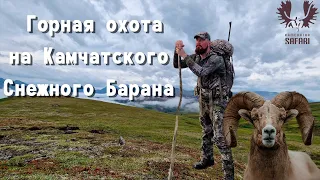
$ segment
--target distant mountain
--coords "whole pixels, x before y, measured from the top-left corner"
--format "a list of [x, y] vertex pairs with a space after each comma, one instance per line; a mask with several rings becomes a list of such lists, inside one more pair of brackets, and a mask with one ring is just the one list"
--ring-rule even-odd
[[0, 89], [3, 89], [3, 87], [5, 79], [1, 78], [0, 79]]
[[[263, 99], [270, 100], [274, 97], [279, 93], [281, 92], [275, 92], [261, 91], [253, 91], [256, 93], [262, 96], [263, 97], [265, 98]], [[308, 102], [317, 102], [313, 100], [312, 100], [307, 98]]]
[[[165, 101], [171, 98], [179, 97], [180, 93], [180, 89], [179, 88], [175, 88], [174, 91], [174, 97], [164, 97], [166, 96], [158, 97], [152, 97], [136, 98], [135, 100], [136, 102], [149, 101]], [[182, 93], [184, 98], [193, 98], [197, 99], [198, 98], [194, 96], [194, 91], [192, 90], [183, 90], [183, 92]], [[106, 94], [106, 87], [105, 87], [101, 89], [96, 89], [95, 92], [97, 94]], [[117, 100], [117, 102], [124, 103], [126, 103], [130, 101], [128, 100]], [[118, 89], [121, 89], [117, 86], [114, 86]], [[140, 87], [141, 89], [143, 88], [141, 87]]]
[[[107, 91], [105, 86], [104, 88], [100, 89], [97, 90], [96, 88], [95, 93], [100, 94], [106, 94]], [[116, 89], [120, 89], [117, 85], [113, 85]]]
[[[7, 79], [0, 78], [0, 89], [3, 89], [4, 87], [4, 81]], [[16, 84], [23, 84], [28, 85], [28, 84], [19, 80], [14, 80], [12, 81]], [[11, 84], [10, 87], [11, 89], [15, 89], [14, 88]]]
[[[270, 100], [278, 94], [278, 92], [274, 92], [264, 91], [254, 91], [252, 92], [256, 93], [261, 96], [266, 100]], [[234, 94], [240, 93], [238, 92], [234, 92]]]
[[[147, 97], [142, 100], [137, 99], [136, 102], [147, 101], [165, 101], [170, 98], [179, 97], [180, 95], [180, 88], [175, 88], [174, 92], [175, 96], [173, 97]], [[275, 96], [279, 93], [278, 92], [260, 91], [252, 91], [260, 95], [266, 99], [266, 100], [270, 100]], [[198, 99], [194, 94], [194, 90], [189, 90], [183, 89], [182, 96], [184, 98], [191, 98]], [[101, 89], [96, 89], [95, 92], [97, 94], [106, 94], [106, 87], [105, 87]], [[117, 100], [117, 102], [124, 103], [126, 103], [130, 101], [128, 100]], [[315, 102], [314, 100], [308, 99], [309, 102]], [[120, 88], [116, 86], [115, 86], [118, 90]], [[234, 94], [238, 93], [239, 92], [234, 92]]]
[[[194, 98], [195, 97], [194, 92], [194, 90], [187, 90], [183, 89], [182, 92], [182, 96], [188, 98]], [[175, 88], [175, 96], [178, 97], [180, 96], [180, 88]]]
[[[275, 92], [261, 91], [252, 91], [254, 92], [265, 98], [266, 100], [270, 100], [279, 93]], [[188, 98], [193, 98], [195, 97], [194, 92], [194, 90], [183, 90], [183, 97]], [[179, 87], [178, 89], [174, 90], [176, 91], [175, 96], [178, 97], [179, 97], [180, 93]], [[239, 92], [234, 92], [232, 93], [236, 94]]]
[[263, 97], [265, 98], [263, 99], [270, 100], [278, 94], [278, 92], [274, 92], [262, 91], [253, 91]]
[[[252, 91], [258, 94], [263, 97], [265, 98], [263, 99], [270, 100], [278, 94], [278, 92], [261, 91]], [[194, 90], [183, 90], [182, 95], [183, 93], [183, 97], [188, 98], [197, 98], [194, 95]], [[179, 97], [180, 93], [180, 89], [178, 88], [176, 88], [175, 91], [175, 97]], [[307, 99], [311, 102], [315, 102], [314, 101]], [[236, 94], [239, 92], [234, 92], [232, 93]]]
[[100, 94], [106, 94], [106, 87], [103, 88], [98, 90], [95, 90], [95, 93]]
[[[172, 104], [177, 104], [178, 106], [178, 99], [180, 94], [180, 90], [179, 87], [175, 88], [174, 97], [168, 97], [164, 96], [160, 97], [138, 97], [133, 100], [135, 101], [131, 101], [128, 99], [123, 98], [119, 99], [115, 99], [111, 101], [127, 105], [131, 105], [139, 107], [143, 107], [147, 109], [152, 109], [164, 112], [175, 112], [177, 107]], [[184, 104], [181, 108], [181, 111], [191, 111], [192, 108], [195, 111], [197, 111], [198, 105], [197, 106], [198, 101], [198, 97], [194, 95], [194, 90], [189, 90], [183, 89], [182, 95], [183, 99]], [[266, 99], [266, 100], [270, 100], [275, 96], [279, 93], [278, 92], [260, 91], [253, 91], [256, 93], [260, 95]], [[106, 87], [100, 89], [96, 89], [95, 92], [97, 94], [106, 94]], [[0, 89], [3, 89], [3, 86], [5, 79], [1, 78], [0, 79]], [[27, 85], [28, 84], [19, 80], [14, 80], [15, 84], [23, 84]], [[97, 97], [92, 97], [98, 100], [103, 100], [103, 98], [96, 96]], [[309, 102], [315, 102], [314, 100], [308, 99]], [[79, 92], [83, 92], [83, 90], [79, 88]], [[9, 88], [13, 89], [13, 85]], [[118, 89], [120, 88], [116, 86], [114, 86]], [[239, 92], [234, 92], [234, 94], [238, 93]]]
[[[159, 111], [169, 113], [175, 113], [178, 105], [178, 102], [176, 102], [176, 107], [172, 107], [172, 105], [168, 101], [169, 98], [165, 98], [165, 97], [156, 99], [158, 98], [152, 97], [154, 98], [142, 100], [135, 100], [134, 102], [127, 100], [114, 100], [117, 102], [125, 104], [134, 104], [137, 106], [141, 107], [141, 106], [147, 109], [153, 109]], [[197, 107], [198, 100], [197, 96], [194, 96], [194, 91], [192, 90], [183, 90], [183, 99], [182, 101], [188, 100], [189, 102], [181, 106], [181, 112], [198, 112], [198, 105]], [[253, 91], [261, 96], [266, 100], [270, 100], [278, 94], [278, 92], [258, 91]], [[180, 93], [179, 94], [179, 89], [176, 89], [175, 98], [178, 98]], [[145, 103], [149, 101], [158, 102], [163, 102], [161, 103], [155, 103], [153, 104]], [[308, 99], [306, 99], [310, 102], [315, 102], [315, 101]], [[239, 92], [234, 92], [235, 95]]]

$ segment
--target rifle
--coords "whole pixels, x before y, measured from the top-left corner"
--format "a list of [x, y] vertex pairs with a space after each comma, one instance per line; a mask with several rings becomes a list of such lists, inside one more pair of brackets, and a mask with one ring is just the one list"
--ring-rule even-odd
[[229, 31], [228, 40], [229, 42], [231, 30], [231, 26], [232, 22], [229, 22]]
[[[229, 24], [229, 28], [228, 41], [228, 43], [230, 39], [231, 27], [232, 23], [230, 20]], [[229, 95], [229, 97], [230, 99], [233, 95], [232, 91], [230, 90]], [[233, 63], [233, 59], [231, 55], [230, 59], [231, 63]]]

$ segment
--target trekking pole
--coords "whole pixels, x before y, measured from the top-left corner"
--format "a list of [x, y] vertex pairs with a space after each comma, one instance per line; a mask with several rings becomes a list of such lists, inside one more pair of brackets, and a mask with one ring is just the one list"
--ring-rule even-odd
[[171, 156], [171, 160], [170, 167], [169, 171], [168, 180], [171, 180], [173, 176], [173, 171], [175, 155], [174, 155], [176, 143], [177, 132], [178, 128], [178, 123], [179, 119], [178, 114], [180, 113], [180, 109], [182, 98], [182, 83], [181, 70], [180, 57], [178, 54], [178, 63], [179, 71], [180, 87], [180, 96], [179, 103], [177, 109], [176, 115], [176, 119], [174, 133], [172, 145]]

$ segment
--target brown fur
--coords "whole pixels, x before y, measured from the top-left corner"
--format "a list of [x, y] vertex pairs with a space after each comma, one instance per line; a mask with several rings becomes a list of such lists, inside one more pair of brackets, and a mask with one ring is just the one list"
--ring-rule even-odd
[[260, 138], [254, 136], [258, 135], [253, 135], [251, 141], [251, 145], [250, 152], [247, 169], [246, 168], [244, 179], [249, 180], [253, 180], [257, 178], [267, 180], [278, 180], [276, 179], [282, 180], [287, 179], [291, 170], [291, 166], [286, 145], [285, 142], [278, 142], [277, 148], [265, 148], [258, 142], [262, 143]]

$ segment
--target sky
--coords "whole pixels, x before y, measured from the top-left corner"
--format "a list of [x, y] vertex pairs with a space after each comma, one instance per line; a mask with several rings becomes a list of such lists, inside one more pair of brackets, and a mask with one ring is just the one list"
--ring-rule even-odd
[[[320, 33], [320, 19], [313, 21], [309, 28], [300, 28], [298, 33], [296, 28], [286, 28], [278, 18], [277, 10], [280, 6], [281, 1], [263, 1], [245, 0], [241, 1], [193, 0], [174, 1], [168, 0], [157, 1], [147, 0], [121, 0], [117, 1], [105, 0], [64, 0], [48, 1], [32, 0], [28, 1], [8, 0], [0, 0], [0, 78], [18, 80], [28, 83], [91, 84], [96, 87], [105, 87], [107, 79], [114, 79], [121, 83], [127, 84], [134, 83], [139, 85], [146, 84], [171, 84], [179, 88], [179, 81], [178, 70], [172, 66], [174, 45], [177, 40], [183, 40], [186, 52], [191, 55], [194, 51], [195, 45], [194, 35], [202, 30], [210, 33], [212, 39], [228, 39], [229, 24], [231, 20], [232, 26], [230, 40], [234, 47], [233, 61], [236, 76], [232, 91], [270, 91], [274, 92], [289, 91], [298, 91], [310, 99], [320, 101], [320, 53], [319, 49]], [[43, 62], [43, 47], [54, 47], [56, 52], [145, 52], [166, 52], [171, 57], [168, 65], [162, 65], [156, 61], [152, 65], [138, 65], [130, 66], [113, 64], [97, 66], [81, 64], [77, 66], [46, 66]], [[27, 32], [27, 15], [36, 15], [39, 20], [95, 20], [95, 33], [59, 33], [52, 37], [47, 33], [41, 33], [35, 28], [33, 33]], [[137, 33], [111, 33], [105, 28], [108, 20], [159, 20], [163, 23], [164, 33], [143, 32]], [[33, 66], [14, 66], [9, 64], [9, 52], [30, 52], [33, 56]], [[310, 34], [310, 44], [285, 44], [284, 38], [287, 33], [295, 33]], [[193, 89], [196, 83], [196, 76], [188, 69], [183, 69], [182, 73], [183, 89]], [[292, 6], [291, 17], [303, 17], [303, 1], [292, 0]], [[313, 1], [316, 7], [320, 7], [319, 1]]]

